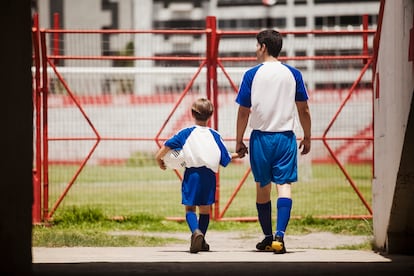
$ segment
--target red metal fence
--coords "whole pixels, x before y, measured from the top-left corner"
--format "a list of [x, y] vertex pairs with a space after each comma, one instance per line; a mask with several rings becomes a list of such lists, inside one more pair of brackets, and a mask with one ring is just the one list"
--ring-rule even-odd
[[[207, 17], [205, 30], [78, 30], [40, 29], [35, 16], [33, 32], [33, 68], [35, 115], [35, 142], [33, 223], [48, 221], [61, 207], [82, 206], [102, 208], [108, 216], [123, 216], [141, 212], [147, 212], [179, 220], [182, 212], [178, 181], [181, 177], [181, 171], [160, 172], [153, 162], [153, 155], [162, 142], [180, 128], [192, 122], [187, 109], [194, 98], [202, 95], [211, 99], [217, 109], [210, 125], [222, 133], [230, 150], [234, 147], [235, 123], [235, 97], [239, 81], [244, 70], [255, 63], [254, 50], [256, 31], [227, 31], [217, 29], [215, 17]], [[369, 29], [365, 19], [363, 29], [351, 31], [283, 31], [285, 49], [279, 60], [291, 63], [302, 70], [310, 92], [310, 103], [313, 120], [313, 148], [310, 158], [300, 157], [300, 178], [294, 189], [295, 207], [293, 217], [307, 216], [338, 218], [371, 218], [370, 196], [373, 144], [372, 115], [372, 90], [370, 74], [372, 59], [371, 41], [375, 31]], [[219, 171], [216, 200], [212, 212], [215, 220], [255, 220], [253, 186], [247, 159]], [[191, 47], [195, 45], [202, 50], [190, 49], [192, 55], [169, 52], [169, 45]], [[117, 44], [118, 51], [103, 52], [103, 43]], [[130, 41], [134, 42], [133, 52], [118, 45], [129, 45]], [[341, 49], [346, 44], [355, 44], [351, 50]], [[249, 43], [251, 47], [242, 46]]]

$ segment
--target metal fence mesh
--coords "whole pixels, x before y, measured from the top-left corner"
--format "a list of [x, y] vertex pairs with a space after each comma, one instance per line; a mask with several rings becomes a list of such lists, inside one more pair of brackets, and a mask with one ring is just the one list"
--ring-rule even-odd
[[[193, 123], [189, 111], [192, 101], [201, 96], [208, 97], [206, 66], [201, 66], [206, 54], [207, 34], [179, 33], [122, 33], [76, 32], [56, 33], [50, 31], [45, 33], [47, 58], [47, 108], [47, 125], [39, 126], [47, 129], [47, 151], [48, 190], [45, 214], [52, 214], [73, 206], [99, 208], [108, 216], [123, 216], [145, 213], [167, 217], [182, 217], [184, 213], [181, 203], [180, 172], [159, 170], [154, 161], [154, 154], [158, 148], [157, 141], [161, 142], [180, 129]], [[313, 151], [307, 156], [299, 156], [299, 181], [294, 184], [292, 216], [324, 216], [345, 217], [370, 215], [363, 201], [369, 205], [371, 201], [372, 153], [372, 95], [369, 70], [364, 72], [362, 34], [346, 35], [319, 35], [311, 34], [286, 34], [282, 60], [301, 69], [309, 90], [312, 119]], [[217, 128], [224, 138], [230, 151], [234, 151], [235, 125], [237, 106], [235, 102], [236, 90], [245, 69], [254, 64], [255, 35], [249, 33], [242, 35], [222, 35], [218, 49], [218, 60], [225, 70], [219, 66], [217, 70]], [[256, 216], [255, 201], [255, 187], [250, 173], [244, 182], [243, 177], [249, 169], [248, 157], [220, 170], [216, 209], [219, 218], [240, 219]], [[35, 150], [40, 150], [36, 145], [40, 137], [35, 137]], [[299, 128], [296, 136], [302, 137]]]

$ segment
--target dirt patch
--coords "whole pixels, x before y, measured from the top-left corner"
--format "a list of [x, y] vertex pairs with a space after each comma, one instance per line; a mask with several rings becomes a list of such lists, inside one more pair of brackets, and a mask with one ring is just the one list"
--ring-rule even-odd
[[[308, 249], [334, 249], [339, 247], [360, 245], [372, 240], [372, 236], [341, 235], [328, 232], [317, 232], [304, 235], [285, 235], [285, 243], [287, 248]], [[212, 231], [207, 231], [206, 240], [210, 245], [211, 248], [233, 247], [250, 249], [254, 249], [257, 242], [264, 238], [259, 234], [247, 231]], [[109, 235], [136, 235], [152, 237], [174, 238], [180, 240], [175, 243], [167, 245], [169, 246], [182, 246], [190, 242], [190, 233], [178, 232], [177, 233], [163, 232], [152, 233], [136, 231], [117, 231], [115, 232], [110, 232]]]

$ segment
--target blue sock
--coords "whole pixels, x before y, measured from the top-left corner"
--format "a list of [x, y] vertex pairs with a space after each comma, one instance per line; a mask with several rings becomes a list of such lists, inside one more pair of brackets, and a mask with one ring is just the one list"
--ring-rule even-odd
[[209, 225], [210, 217], [210, 215], [208, 214], [200, 214], [199, 217], [198, 227], [205, 236], [207, 231]]
[[284, 237], [285, 232], [290, 219], [290, 215], [292, 207], [292, 199], [290, 198], [278, 198], [277, 203], [277, 218], [276, 231], [275, 235], [277, 236]]
[[190, 229], [191, 233], [194, 233], [195, 230], [198, 229], [198, 222], [196, 213], [191, 211], [186, 213], [186, 221]]
[[272, 226], [271, 207], [271, 201], [269, 201], [269, 202], [261, 204], [260, 203], [256, 203], [256, 205], [258, 213], [258, 219], [265, 237], [272, 237]]

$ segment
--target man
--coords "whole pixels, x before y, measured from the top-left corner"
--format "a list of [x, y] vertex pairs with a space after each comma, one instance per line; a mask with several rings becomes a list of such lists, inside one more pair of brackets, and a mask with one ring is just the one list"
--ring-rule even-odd
[[[282, 63], [277, 59], [282, 48], [282, 37], [280, 33], [274, 30], [264, 30], [257, 34], [256, 56], [259, 64], [246, 71], [243, 77], [236, 100], [239, 105], [237, 118], [236, 151], [240, 153], [247, 152], [247, 148], [243, 142], [243, 138], [248, 122], [252, 130], [249, 143], [250, 161], [253, 176], [256, 183], [256, 204], [258, 215], [258, 219], [265, 237], [256, 247], [259, 251], [272, 251], [278, 254], [286, 253], [284, 238], [285, 232], [290, 219], [290, 214], [292, 207], [291, 184], [297, 181], [297, 144], [296, 137], [293, 131], [295, 126], [295, 105], [298, 112], [300, 122], [304, 136], [299, 145], [302, 154], [310, 153], [311, 143], [311, 117], [307, 101], [308, 97], [306, 88], [299, 70], [291, 66]], [[276, 205], [277, 211], [276, 230], [273, 236], [272, 227], [271, 182], [276, 184], [278, 196]]]

